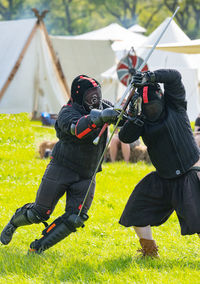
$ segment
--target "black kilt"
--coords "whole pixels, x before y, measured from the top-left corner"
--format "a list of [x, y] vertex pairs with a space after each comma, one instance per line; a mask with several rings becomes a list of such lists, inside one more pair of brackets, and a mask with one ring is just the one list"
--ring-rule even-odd
[[182, 235], [188, 235], [196, 233], [200, 233], [200, 168], [194, 168], [178, 178], [172, 179], [163, 179], [156, 172], [152, 172], [146, 176], [137, 184], [128, 201], [123, 212], [119, 222], [123, 226], [127, 227], [131, 226], [144, 227], [148, 225], [154, 226], [158, 226], [164, 223], [170, 216], [173, 212], [175, 210], [179, 220]]

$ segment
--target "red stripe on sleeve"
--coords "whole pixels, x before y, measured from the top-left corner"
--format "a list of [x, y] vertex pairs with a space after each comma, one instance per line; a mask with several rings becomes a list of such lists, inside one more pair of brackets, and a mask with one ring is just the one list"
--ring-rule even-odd
[[143, 101], [144, 103], [148, 103], [148, 86], [144, 86], [146, 87], [143, 87]]
[[87, 134], [93, 130], [89, 128], [85, 129], [84, 131], [77, 135], [76, 136], [80, 139]]
[[[75, 127], [75, 136], [80, 139], [86, 135], [90, 132], [92, 131], [92, 129], [96, 128], [96, 125], [94, 123], [90, 126], [89, 126], [80, 133], [78, 135], [77, 131], [77, 127]], [[77, 121], [76, 126], [80, 123], [78, 122], [84, 117], [82, 117]], [[86, 119], [88, 115], [85, 115], [87, 116], [84, 116]]]

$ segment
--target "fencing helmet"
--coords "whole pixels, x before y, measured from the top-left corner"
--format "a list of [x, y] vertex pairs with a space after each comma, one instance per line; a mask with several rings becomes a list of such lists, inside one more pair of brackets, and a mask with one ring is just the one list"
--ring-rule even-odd
[[78, 103], [78, 104], [83, 106], [88, 113], [91, 109], [95, 108], [99, 109], [101, 105], [102, 94], [101, 93], [101, 87], [99, 83], [94, 79], [85, 75], [79, 75], [73, 80], [71, 88], [71, 97], [72, 101]]

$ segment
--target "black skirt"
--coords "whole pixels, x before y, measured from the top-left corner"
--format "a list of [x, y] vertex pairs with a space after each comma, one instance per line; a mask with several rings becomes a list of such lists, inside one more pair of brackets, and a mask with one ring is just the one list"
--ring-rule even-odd
[[158, 226], [164, 223], [170, 216], [173, 212], [175, 210], [179, 220], [182, 235], [188, 235], [200, 232], [200, 169], [194, 168], [178, 178], [172, 179], [163, 179], [156, 172], [152, 172], [146, 176], [137, 184], [128, 201], [123, 212], [119, 222], [122, 225], [126, 227], [133, 226], [143, 227], [149, 225], [154, 226]]

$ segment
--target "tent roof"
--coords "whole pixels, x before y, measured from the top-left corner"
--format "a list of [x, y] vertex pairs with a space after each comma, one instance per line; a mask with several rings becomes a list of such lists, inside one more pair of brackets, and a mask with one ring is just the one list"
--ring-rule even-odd
[[137, 33], [145, 33], [146, 31], [147, 30], [143, 27], [137, 24], [133, 25], [127, 29], [129, 30], [129, 31]]
[[[159, 43], [168, 43], [181, 42], [185, 42], [190, 41], [190, 39], [181, 29], [175, 22], [173, 19], [162, 37]], [[168, 17], [148, 36], [146, 42], [145, 40], [145, 45], [146, 43], [150, 44], [154, 44], [164, 29], [164, 28], [167, 24], [169, 22], [170, 18]]]
[[[178, 53], [193, 54], [200, 54], [200, 39], [196, 39], [198, 40], [193, 40], [184, 42], [176, 43], [171, 43], [161, 44], [156, 47], [156, 49], [164, 51], [174, 52]], [[150, 48], [153, 46], [149, 45], [151, 46], [146, 46]]]
[[[148, 65], [149, 65], [151, 69], [154, 68], [164, 68], [187, 67], [187, 68], [192, 66], [192, 64], [189, 59], [185, 54], [181, 54], [177, 55], [170, 52], [164, 51], [154, 50], [148, 61]], [[161, 38], [159, 44], [171, 43], [186, 42], [190, 42], [190, 38], [182, 31], [180, 27], [176, 24], [174, 20], [173, 19], [165, 32]], [[168, 22], [169, 22], [170, 18], [168, 17], [149, 35], [143, 45], [144, 48], [138, 49], [136, 49], [137, 54], [143, 58], [145, 58], [148, 52], [148, 48], [145, 48], [146, 46], [153, 45], [159, 37], [163, 31]]]
[[132, 33], [132, 37], [128, 37], [130, 38], [122, 41], [116, 41], [112, 44], [112, 48], [114, 51], [123, 50], [130, 50], [132, 47], [137, 48], [143, 45], [143, 44], [147, 38], [146, 36], [133, 32]]
[[103, 28], [86, 33], [76, 36], [76, 38], [81, 39], [85, 39], [98, 40], [102, 39], [103, 40], [112, 40], [114, 41], [119, 40], [123, 40], [130, 39], [132, 36], [132, 32], [123, 27], [116, 23], [113, 23]]

